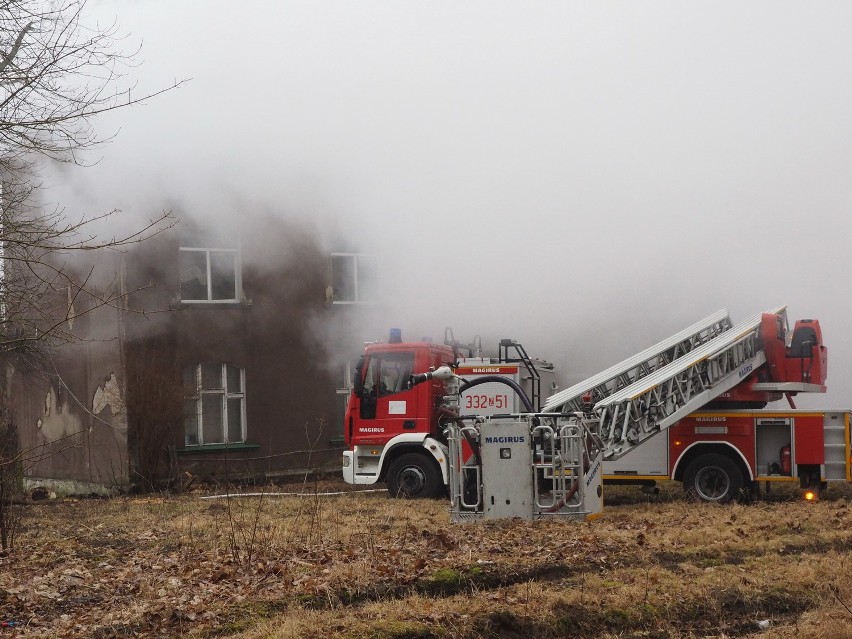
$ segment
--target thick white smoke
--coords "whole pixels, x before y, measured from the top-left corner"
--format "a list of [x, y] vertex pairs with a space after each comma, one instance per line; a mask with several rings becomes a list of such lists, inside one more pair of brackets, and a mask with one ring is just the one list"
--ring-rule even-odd
[[407, 337], [440, 336], [449, 324], [460, 338], [479, 332], [487, 342], [514, 336], [535, 354], [558, 362], [570, 382], [593, 373], [727, 305], [735, 321], [778, 304], [789, 304], [791, 317], [821, 318], [831, 358], [830, 405], [851, 405], [852, 351], [842, 328], [850, 309], [844, 264], [852, 191], [848, 184], [852, 143], [852, 83], [842, 62], [851, 58], [848, 3], [822, 3], [818, 8], [787, 2], [691, 4], [442, 2], [265, 2], [100, 0], [89, 8], [101, 21], [115, 19], [143, 45], [139, 90], [151, 90], [190, 76], [189, 86], [100, 122], [105, 131], [121, 128], [97, 167], [56, 177], [55, 197], [73, 209], [123, 208], [131, 219], [173, 205], [207, 217], [211, 225], [258, 208], [310, 225], [329, 248], [341, 245], [381, 256], [386, 327], [401, 326]]

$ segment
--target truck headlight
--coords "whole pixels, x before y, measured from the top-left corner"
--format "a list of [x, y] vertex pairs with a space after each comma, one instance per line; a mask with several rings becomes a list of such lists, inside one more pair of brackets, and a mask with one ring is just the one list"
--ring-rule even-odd
[[343, 468], [348, 468], [350, 465], [350, 457], [348, 456], [343, 456]]

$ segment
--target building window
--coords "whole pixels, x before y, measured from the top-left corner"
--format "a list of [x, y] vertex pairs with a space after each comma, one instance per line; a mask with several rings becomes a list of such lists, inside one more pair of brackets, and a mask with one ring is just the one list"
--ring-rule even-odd
[[180, 294], [182, 302], [238, 302], [240, 289], [240, 266], [239, 251], [235, 249], [180, 248]]
[[374, 279], [374, 258], [367, 255], [351, 253], [332, 253], [331, 258], [331, 272], [332, 278], [333, 304], [349, 304], [369, 302], [374, 301], [372, 292]]
[[186, 389], [185, 410], [185, 445], [223, 444], [246, 442], [245, 395], [245, 370], [229, 364], [215, 363], [202, 363], [184, 370], [184, 384]]

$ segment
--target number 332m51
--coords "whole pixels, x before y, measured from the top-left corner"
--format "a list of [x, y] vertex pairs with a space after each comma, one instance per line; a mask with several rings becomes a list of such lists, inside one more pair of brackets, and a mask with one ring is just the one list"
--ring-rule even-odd
[[508, 395], [466, 394], [464, 407], [467, 409], [480, 409], [493, 408], [500, 409], [509, 408]]

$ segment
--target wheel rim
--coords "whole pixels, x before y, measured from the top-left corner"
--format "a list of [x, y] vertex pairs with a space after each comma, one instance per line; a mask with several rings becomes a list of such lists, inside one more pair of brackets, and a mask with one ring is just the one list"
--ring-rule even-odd
[[398, 476], [399, 480], [399, 488], [401, 493], [410, 496], [418, 494], [423, 491], [426, 483], [426, 476], [422, 469], [416, 466], [407, 466], [401, 470]]
[[697, 474], [694, 481], [694, 487], [696, 492], [700, 498], [706, 501], [717, 501], [724, 498], [728, 493], [730, 489], [730, 478], [725, 470], [717, 466], [707, 466], [700, 469]]

